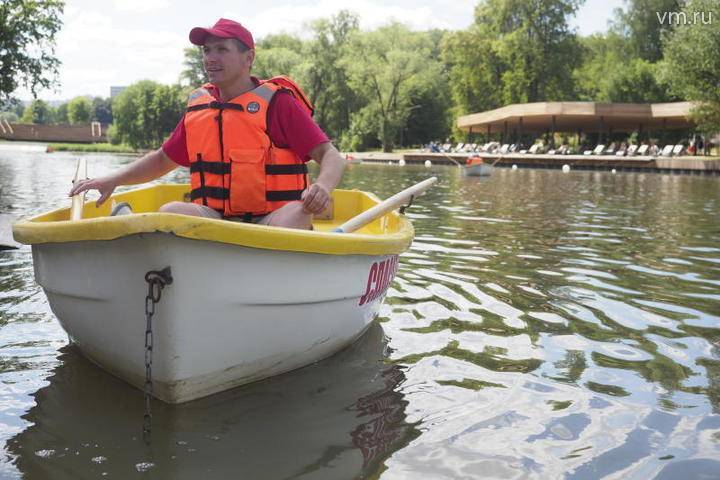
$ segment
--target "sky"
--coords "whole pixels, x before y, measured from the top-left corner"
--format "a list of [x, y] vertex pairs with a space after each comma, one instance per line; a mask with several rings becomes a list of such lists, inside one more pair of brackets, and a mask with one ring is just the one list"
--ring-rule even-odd
[[[238, 20], [249, 29], [257, 40], [269, 34], [283, 32], [307, 36], [307, 23], [313, 19], [329, 17], [345, 8], [359, 14], [361, 28], [369, 30], [396, 20], [415, 30], [438, 28], [457, 30], [466, 28], [472, 23], [474, 7], [479, 0], [268, 0], [260, 2], [231, 2], [216, 0], [193, 1], [185, 0], [67, 0], [63, 16], [63, 27], [57, 37], [56, 54], [61, 62], [58, 87], [41, 91], [38, 96], [45, 100], [67, 100], [80, 95], [109, 97], [110, 86], [124, 86], [146, 78], [168, 84], [176, 82], [183, 68], [183, 49], [190, 45], [187, 34], [194, 26], [210, 26], [220, 17]], [[586, 0], [571, 24], [582, 36], [605, 31], [614, 9], [623, 6], [623, 0]], [[28, 90], [20, 89], [15, 95], [24, 100], [32, 98]]]

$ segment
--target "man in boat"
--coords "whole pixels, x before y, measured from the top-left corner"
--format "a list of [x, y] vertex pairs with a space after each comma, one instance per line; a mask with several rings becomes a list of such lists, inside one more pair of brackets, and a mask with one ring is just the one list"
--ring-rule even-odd
[[[191, 174], [191, 203], [174, 201], [161, 206], [160, 212], [173, 213], [302, 229], [312, 229], [312, 215], [320, 213], [329, 205], [331, 193], [341, 179], [346, 162], [311, 117], [312, 108], [302, 92], [292, 81], [282, 76], [262, 82], [250, 74], [255, 55], [254, 41], [251, 33], [239, 23], [228, 19], [221, 19], [211, 28], [194, 27], [189, 34], [190, 42], [203, 48], [203, 63], [210, 82], [191, 93], [186, 112], [174, 131], [162, 146], [122, 169], [107, 176], [79, 181], [70, 192], [70, 196], [92, 189], [99, 190], [98, 206], [106, 201], [117, 186], [144, 183], [166, 174], [179, 166], [189, 167]], [[320, 171], [314, 183], [308, 184], [306, 162], [311, 159], [320, 163]]]

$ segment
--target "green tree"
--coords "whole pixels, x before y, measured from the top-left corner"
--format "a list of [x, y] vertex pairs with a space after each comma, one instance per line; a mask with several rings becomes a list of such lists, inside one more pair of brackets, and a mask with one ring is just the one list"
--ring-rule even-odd
[[622, 68], [617, 68], [609, 76], [609, 81], [607, 85], [607, 100], [611, 102], [626, 103], [649, 103], [668, 102], [676, 99], [668, 92], [668, 86], [659, 80], [659, 66], [642, 59], [638, 58], [623, 63]]
[[574, 93], [574, 86], [571, 72], [579, 63], [579, 45], [575, 33], [570, 30], [567, 21], [570, 16], [575, 14], [580, 4], [580, 0], [489, 0], [476, 8], [476, 23], [485, 26], [491, 37], [497, 37], [495, 44], [495, 51], [505, 68], [502, 74], [503, 96], [503, 103], [517, 103], [542, 101], [563, 100]]
[[67, 110], [69, 123], [74, 124], [86, 124], [90, 122], [92, 113], [92, 102], [86, 97], [80, 96], [72, 99], [68, 104]]
[[349, 128], [352, 114], [362, 106], [362, 101], [349, 85], [346, 71], [341, 62], [347, 48], [352, 34], [359, 30], [359, 20], [357, 14], [344, 10], [328, 19], [319, 19], [312, 23], [313, 37], [305, 46], [303, 55], [305, 60], [296, 70], [299, 80], [307, 90], [308, 95], [316, 108], [315, 120], [331, 138], [340, 139]]
[[497, 108], [503, 104], [502, 91], [502, 75], [504, 67], [495, 51], [489, 37], [479, 25], [473, 25], [467, 30], [448, 33], [443, 42], [442, 58], [447, 68], [455, 116]]
[[576, 99], [584, 101], [610, 101], [610, 84], [616, 71], [624, 69], [627, 61], [628, 40], [616, 32], [611, 31], [604, 34], [596, 34], [580, 38], [582, 63], [573, 72], [576, 91]]
[[450, 100], [451, 96], [448, 82], [440, 82], [413, 99], [414, 106], [411, 110], [405, 126], [401, 132], [400, 146], [415, 146], [425, 144], [432, 140], [446, 139], [451, 133], [453, 121], [452, 108], [450, 108]]
[[113, 141], [127, 144], [134, 148], [157, 148], [167, 136], [173, 130], [184, 111], [185, 104], [184, 89], [178, 85], [168, 86], [144, 79], [130, 86], [113, 99], [112, 108], [114, 119], [112, 134]]
[[[272, 43], [272, 36], [269, 41], [258, 44], [256, 50], [256, 55], [252, 70], [253, 73], [257, 78], [264, 79], [279, 75], [286, 75], [290, 77], [297, 77], [293, 73], [303, 61], [302, 50], [302, 44], [299, 40], [296, 42], [290, 42], [293, 46], [289, 47], [283, 42]], [[282, 35], [283, 39], [290, 39], [290, 35]], [[296, 43], [300, 48], [293, 47]]]
[[577, 11], [581, 0], [484, 0], [476, 6], [474, 23], [468, 30], [448, 35], [443, 47], [443, 57], [448, 68], [453, 98], [456, 104], [456, 113], [464, 113], [498, 107], [504, 104], [572, 99], [575, 94], [575, 84], [572, 72], [579, 65], [582, 50], [576, 34], [569, 28], [567, 19]]
[[341, 64], [346, 70], [349, 84], [367, 103], [361, 110], [361, 118], [374, 117], [375, 131], [384, 151], [391, 151], [406, 123], [412, 109], [418, 105], [413, 100], [442, 80], [442, 68], [441, 63], [430, 58], [431, 45], [427, 38], [410, 32], [407, 27], [393, 23], [371, 32], [354, 33]]
[[22, 116], [21, 121], [24, 123], [43, 124], [47, 124], [51, 123], [53, 114], [51, 106], [46, 102], [37, 98], [26, 107]]
[[60, 104], [56, 109], [55, 114], [55, 122], [59, 124], [69, 124], [68, 113], [68, 102]]
[[8, 96], [20, 86], [29, 87], [34, 96], [39, 88], [48, 88], [53, 82], [59, 63], [54, 54], [55, 36], [62, 26], [61, 16], [63, 12], [64, 2], [59, 0], [1, 0], [0, 5], [0, 98]]
[[0, 98], [0, 117], [1, 117], [9, 122], [18, 122], [24, 111], [24, 108], [21, 101], [19, 99], [12, 97], [8, 97], [4, 99]]
[[195, 46], [185, 48], [183, 52], [184, 56], [184, 60], [183, 62], [184, 68], [180, 76], [180, 80], [182, 84], [195, 88], [200, 86], [207, 82], [207, 78], [203, 64], [202, 57], [202, 48]]
[[[418, 146], [427, 143], [431, 140], [444, 139], [450, 135], [453, 125], [452, 97], [450, 87], [450, 83], [447, 71], [443, 68], [440, 75], [429, 88], [420, 92], [412, 101], [413, 105], [405, 127], [401, 132], [400, 146]], [[441, 51], [444, 39], [449, 32], [442, 30], [435, 29], [416, 33], [425, 36], [430, 45], [430, 59], [442, 65]]]
[[629, 54], [650, 62], [657, 62], [663, 58], [662, 37], [671, 31], [673, 27], [667, 16], [663, 17], [665, 12], [678, 12], [680, 8], [680, 0], [626, 0], [626, 7], [622, 9], [616, 9], [613, 30], [618, 32], [628, 40]]
[[693, 24], [678, 25], [672, 34], [667, 37], [664, 44], [665, 60], [664, 77], [670, 85], [673, 92], [681, 97], [699, 103], [692, 112], [701, 130], [707, 133], [715, 133], [720, 131], [720, 58], [717, 54], [720, 50], [720, 7], [716, 0], [689, 0], [683, 11], [691, 19], [695, 12], [706, 12], [708, 23], [700, 21]]
[[112, 113], [112, 102], [110, 98], [94, 97], [92, 101], [92, 111], [91, 120], [99, 122], [103, 124], [111, 124], [113, 120]]
[[18, 115], [13, 111], [4, 111], [0, 112], [0, 118], [7, 121], [8, 122], [13, 123], [17, 123], [19, 119]]

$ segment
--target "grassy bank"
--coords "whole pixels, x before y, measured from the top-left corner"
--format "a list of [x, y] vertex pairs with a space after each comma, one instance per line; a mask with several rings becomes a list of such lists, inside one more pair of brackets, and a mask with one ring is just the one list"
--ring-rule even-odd
[[116, 153], [138, 153], [138, 151], [126, 145], [114, 145], [107, 143], [96, 143], [92, 144], [78, 143], [50, 143], [47, 148], [48, 152], [57, 151], [89, 152]]

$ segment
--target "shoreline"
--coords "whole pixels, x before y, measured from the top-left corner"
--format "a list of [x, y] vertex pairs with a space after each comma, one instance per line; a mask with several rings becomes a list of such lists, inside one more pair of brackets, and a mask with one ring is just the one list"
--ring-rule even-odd
[[[677, 157], [643, 156], [624, 157], [605, 155], [564, 155], [508, 153], [504, 154], [477, 153], [472, 155], [481, 157], [484, 161], [495, 166], [508, 168], [514, 165], [521, 168], [561, 169], [565, 164], [576, 170], [621, 171], [712, 175], [720, 175], [720, 157], [684, 156]], [[346, 157], [355, 162], [396, 164], [402, 159], [406, 164], [424, 164], [428, 160], [434, 165], [462, 165], [468, 157], [467, 153], [437, 153], [423, 152], [401, 153], [365, 152], [349, 152]]]

